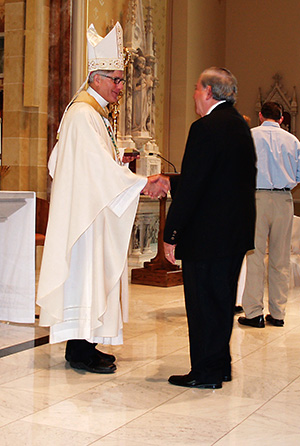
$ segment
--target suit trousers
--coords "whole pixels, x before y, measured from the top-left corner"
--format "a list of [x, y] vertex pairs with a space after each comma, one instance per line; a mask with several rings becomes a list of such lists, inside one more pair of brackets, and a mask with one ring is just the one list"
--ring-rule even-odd
[[242, 303], [245, 314], [247, 318], [253, 318], [263, 314], [264, 310], [265, 266], [265, 255], [268, 242], [268, 265], [269, 311], [272, 316], [277, 319], [284, 319], [289, 285], [289, 276], [292, 226], [293, 218], [293, 200], [290, 191], [270, 191], [258, 190], [256, 193], [256, 205], [257, 211], [255, 241], [255, 250], [247, 255], [247, 273]]
[[231, 375], [231, 360], [229, 344], [232, 330], [238, 278], [245, 253], [239, 253], [229, 256], [195, 261], [183, 260], [182, 265], [186, 308], [189, 332], [190, 349], [191, 371], [194, 377], [204, 383], [215, 383], [223, 381], [223, 375]]

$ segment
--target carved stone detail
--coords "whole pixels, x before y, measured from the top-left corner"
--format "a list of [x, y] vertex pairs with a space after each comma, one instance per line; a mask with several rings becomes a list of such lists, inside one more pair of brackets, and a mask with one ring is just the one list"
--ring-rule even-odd
[[[262, 105], [266, 102], [273, 101], [278, 103], [282, 105], [284, 113], [285, 118], [282, 127], [296, 136], [296, 117], [298, 110], [297, 100], [296, 95], [296, 88], [294, 85], [292, 96], [289, 96], [283, 87], [282, 82], [282, 76], [277, 72], [273, 77], [274, 82], [271, 87], [270, 91], [264, 96], [262, 94], [261, 88], [259, 88], [258, 96], [255, 109], [258, 114], [261, 110]], [[258, 117], [258, 124], [260, 123]]]
[[[146, 196], [141, 196], [136, 218], [134, 224], [130, 243], [128, 264], [130, 268], [135, 267], [141, 267], [145, 261], [149, 261], [155, 254], [157, 250], [157, 244], [159, 228], [159, 203], [157, 200], [153, 200]], [[169, 197], [167, 200], [167, 208], [169, 207], [171, 200]]]
[[157, 60], [155, 52], [155, 41], [153, 33], [152, 14], [152, 8], [150, 2], [147, 8], [146, 20], [144, 20], [142, 0], [129, 0], [127, 20], [124, 29], [124, 44], [131, 54], [130, 60], [126, 68], [125, 76], [127, 81], [121, 103], [120, 118], [117, 136], [119, 147], [136, 147], [140, 152], [141, 158], [137, 161], [136, 168], [137, 173], [144, 175], [159, 173], [161, 170], [161, 163], [160, 159], [150, 154], [154, 154], [159, 153], [155, 140], [155, 98], [156, 88], [158, 84], [157, 73]]

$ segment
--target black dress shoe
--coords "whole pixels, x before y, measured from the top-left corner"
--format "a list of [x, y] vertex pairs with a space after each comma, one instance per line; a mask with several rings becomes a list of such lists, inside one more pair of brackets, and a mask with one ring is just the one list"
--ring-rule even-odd
[[222, 388], [222, 382], [214, 383], [203, 383], [193, 378], [190, 373], [186, 375], [176, 375], [170, 376], [168, 380], [171, 384], [179, 386], [196, 388], [207, 389], [215, 389]]
[[[108, 354], [100, 351], [100, 350], [95, 349], [95, 352], [96, 356], [112, 364], [113, 363], [116, 361], [116, 357], [113, 355]], [[70, 362], [69, 361], [71, 360], [71, 355], [70, 351], [66, 349], [65, 356], [66, 361]]]
[[106, 360], [106, 361], [110, 363], [114, 363], [116, 361], [116, 357], [113, 355], [105, 353], [97, 349], [95, 349], [96, 354], [101, 358]]
[[94, 357], [86, 360], [76, 361], [70, 360], [70, 366], [75, 369], [88, 371], [92, 373], [107, 374], [113, 373], [116, 369], [116, 368], [115, 364], [110, 363], [98, 357]]
[[271, 316], [271, 314], [268, 314], [266, 317], [266, 321], [270, 322], [273, 325], [279, 327], [283, 327], [284, 323], [284, 320], [276, 319]]
[[240, 317], [239, 316], [238, 321], [241, 325], [245, 325], [258, 328], [264, 328], [265, 326], [264, 318], [263, 315], [258, 316], [253, 318]]
[[224, 374], [222, 380], [224, 382], [228, 382], [232, 381], [232, 377], [231, 374]]
[[234, 311], [235, 314], [243, 313], [244, 311], [242, 306], [235, 306]]

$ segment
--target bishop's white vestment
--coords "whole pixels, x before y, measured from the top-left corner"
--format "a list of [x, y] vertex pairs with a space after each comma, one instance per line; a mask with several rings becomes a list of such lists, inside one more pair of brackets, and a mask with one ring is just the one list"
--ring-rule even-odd
[[54, 343], [71, 339], [85, 339], [90, 342], [117, 344], [122, 343], [122, 334], [123, 322], [128, 319], [127, 253], [140, 193], [147, 182], [146, 178], [133, 174], [128, 168], [119, 164], [111, 137], [107, 129], [108, 123], [99, 113], [101, 108], [95, 99], [86, 92], [82, 92], [68, 110], [63, 120], [57, 145], [57, 157], [52, 187], [48, 225], [41, 268], [37, 302], [41, 308], [39, 325], [50, 326], [50, 342]]

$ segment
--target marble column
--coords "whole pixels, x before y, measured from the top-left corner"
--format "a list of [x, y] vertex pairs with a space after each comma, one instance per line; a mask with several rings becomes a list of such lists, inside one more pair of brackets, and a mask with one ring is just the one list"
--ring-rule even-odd
[[[49, 36], [49, 72], [48, 95], [48, 158], [56, 142], [57, 129], [64, 110], [71, 98], [71, 38], [72, 4], [72, 0], [51, 0], [50, 5]], [[48, 195], [50, 192], [50, 178], [48, 184]]]
[[46, 167], [47, 141], [47, 96], [48, 74], [48, 36], [49, 0], [41, 0], [37, 3], [33, 0], [5, 0], [4, 86], [3, 123], [3, 165], [10, 165], [10, 170], [3, 179], [2, 188], [6, 190], [35, 190], [41, 197], [46, 195], [47, 172]]

